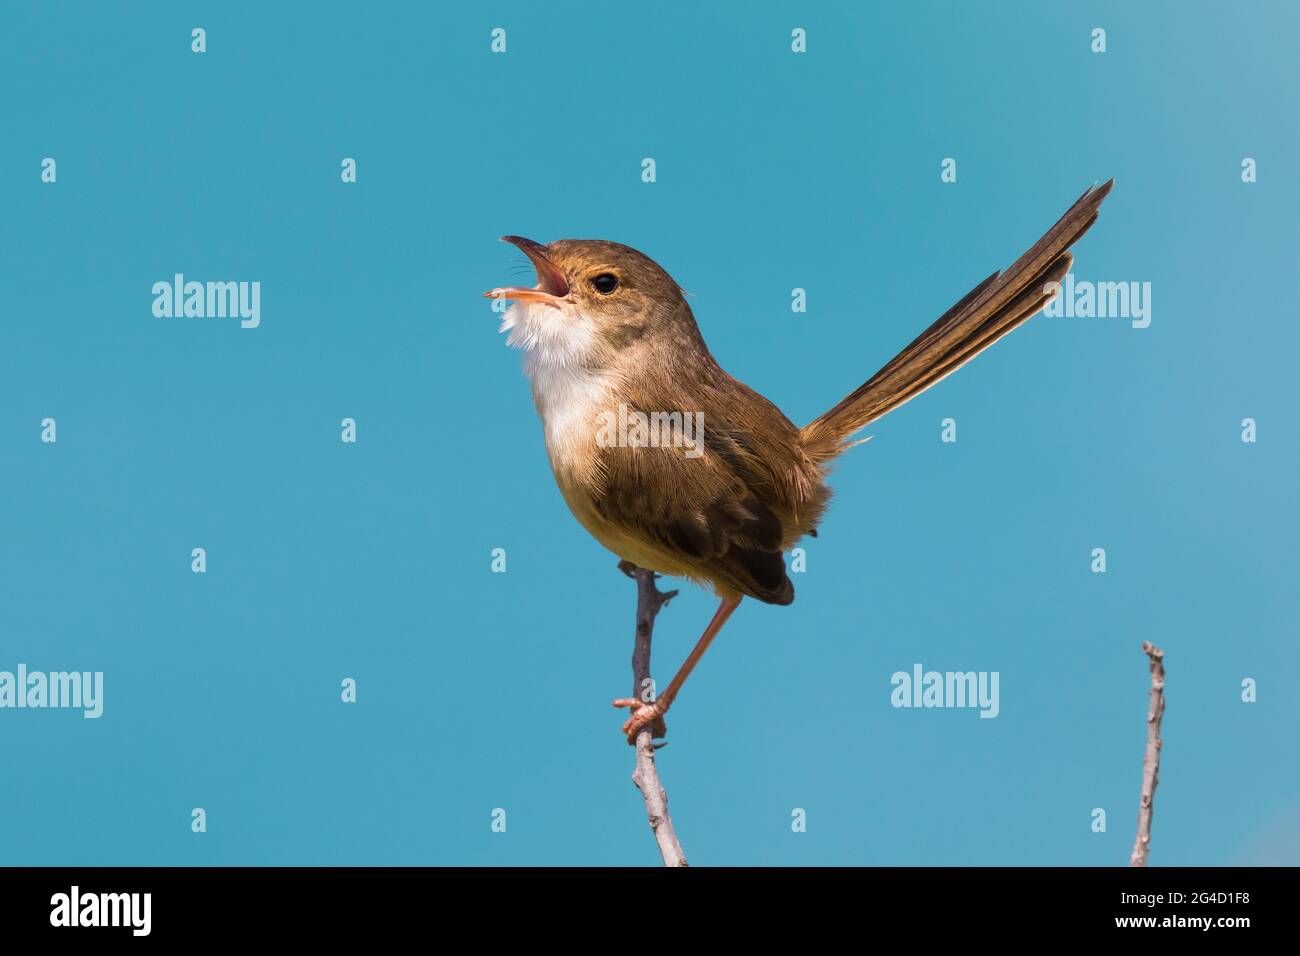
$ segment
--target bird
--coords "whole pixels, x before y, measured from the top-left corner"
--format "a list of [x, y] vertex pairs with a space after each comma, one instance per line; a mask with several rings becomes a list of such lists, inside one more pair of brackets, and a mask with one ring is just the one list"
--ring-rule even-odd
[[988, 276], [861, 385], [807, 424], [797, 427], [775, 404], [725, 371], [710, 353], [682, 288], [655, 260], [628, 246], [604, 240], [562, 239], [543, 244], [515, 235], [501, 237], [526, 254], [537, 274], [536, 285], [493, 288], [482, 295], [511, 302], [500, 325], [509, 345], [521, 350], [554, 479], [572, 515], [602, 545], [628, 564], [711, 588], [720, 602], [713, 617], [666, 689], [651, 699], [618, 698], [613, 705], [631, 710], [622, 730], [632, 744], [645, 726], [662, 735], [663, 719], [697, 664], [745, 596], [770, 605], [790, 605], [795, 593], [783, 556], [805, 536], [815, 536], [831, 498], [828, 469], [863, 429], [934, 385], [1032, 317], [1054, 298], [1073, 261], [1070, 248], [1093, 224], [1114, 180], [1092, 185], [1012, 266]]

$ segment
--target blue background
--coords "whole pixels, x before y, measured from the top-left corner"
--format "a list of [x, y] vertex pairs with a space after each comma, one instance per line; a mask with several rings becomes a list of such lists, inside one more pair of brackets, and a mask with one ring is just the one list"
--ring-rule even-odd
[[[948, 3], [520, 4], [6, 4], [3, 10], [0, 272], [0, 668], [104, 670], [106, 714], [96, 722], [71, 711], [0, 710], [0, 864], [656, 864], [612, 698], [629, 690], [633, 587], [569, 516], [553, 484], [526, 382], [481, 291], [528, 272], [497, 236], [614, 238], [650, 253], [685, 287], [715, 356], [803, 424], [857, 385], [980, 279], [1019, 256], [1091, 181], [1117, 178], [1099, 222], [1076, 250], [1078, 279], [1152, 282], [1152, 323], [1042, 317], [878, 425], [835, 472], [836, 499], [788, 609], [745, 603], [676, 703], [660, 764], [680, 836], [693, 864], [1126, 864], [1136, 817], [1148, 682], [1143, 638], [1166, 647], [1170, 682], [1152, 864], [1300, 863], [1295, 390], [1298, 95], [1293, 5]], [[891, 708], [889, 675], [912, 666], [1001, 672], [1001, 714]], [[151, 285], [178, 272], [192, 279], [261, 281], [262, 324], [153, 317]], [[713, 597], [688, 587], [660, 618], [655, 655], [661, 685], [707, 623]], [[358, 679], [357, 704], [339, 702], [342, 677]], [[1107, 548], [1109, 572], [1089, 573], [1092, 548]], [[58, 419], [58, 444], [40, 443], [43, 417]], [[958, 159], [958, 183], [939, 182], [942, 158]], [[341, 418], [358, 420], [358, 444], [340, 442]], [[791, 313], [791, 288], [808, 289], [808, 313]], [[191, 548], [207, 549], [208, 573], [190, 573]], [[342, 157], [357, 158], [358, 183], [340, 182]], [[1257, 445], [1239, 440], [1245, 416], [1260, 422]], [[58, 183], [39, 181], [43, 157], [58, 159]], [[958, 444], [938, 441], [946, 416], [958, 419]], [[1089, 51], [1094, 26], [1108, 29], [1108, 53]], [[207, 29], [208, 53], [190, 52], [192, 27]], [[1258, 703], [1240, 702], [1243, 677], [1259, 681]], [[191, 808], [207, 809], [208, 833], [191, 833]], [[1259, 182], [1240, 181], [1244, 156], [1258, 159]], [[508, 550], [508, 573], [490, 573], [494, 547]], [[508, 53], [489, 52], [496, 26], [508, 30]], [[808, 53], [789, 50], [795, 26], [808, 30]], [[1108, 811], [1107, 833], [1091, 832], [1092, 807]], [[657, 159], [658, 182], [640, 181], [645, 156]], [[794, 807], [807, 810], [807, 833], [791, 832]], [[495, 807], [507, 809], [507, 833], [490, 830]]]

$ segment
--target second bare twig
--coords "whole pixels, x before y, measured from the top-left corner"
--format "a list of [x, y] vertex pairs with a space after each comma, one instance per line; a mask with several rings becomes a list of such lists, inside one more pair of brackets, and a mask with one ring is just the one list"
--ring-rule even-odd
[[1147, 742], [1143, 765], [1143, 772], [1137, 833], [1129, 865], [1137, 867], [1146, 866], [1148, 862], [1152, 827], [1154, 794], [1158, 784], [1161, 749], [1161, 723], [1165, 707], [1164, 689], [1165, 685], [1164, 651], [1149, 642], [1143, 642], [1142, 649], [1148, 657], [1151, 680], [1147, 718]]

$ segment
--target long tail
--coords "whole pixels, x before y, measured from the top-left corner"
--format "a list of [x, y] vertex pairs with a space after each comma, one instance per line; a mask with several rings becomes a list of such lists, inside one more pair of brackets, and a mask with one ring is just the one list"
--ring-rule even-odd
[[1059, 290], [1059, 286], [1049, 289], [1049, 283], [1059, 283], [1069, 270], [1073, 258], [1067, 250], [1096, 221], [1099, 207], [1113, 186], [1113, 180], [1087, 190], [1048, 232], [1005, 272], [996, 273], [984, 280], [859, 388], [800, 431], [805, 453], [815, 462], [826, 462], [846, 449], [853, 434], [935, 384], [1042, 309]]

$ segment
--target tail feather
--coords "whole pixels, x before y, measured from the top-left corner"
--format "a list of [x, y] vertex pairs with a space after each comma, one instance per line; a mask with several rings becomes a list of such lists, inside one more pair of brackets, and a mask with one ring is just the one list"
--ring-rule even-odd
[[1086, 191], [1042, 238], [1004, 272], [989, 276], [915, 339], [873, 377], [800, 432], [805, 451], [813, 461], [824, 462], [844, 451], [854, 433], [932, 386], [1041, 310], [1056, 294], [1047, 287], [1062, 280], [1073, 261], [1068, 249], [1096, 221], [1098, 208], [1113, 186], [1113, 180]]
[[947, 376], [1038, 312], [1053, 297], [1040, 291], [1051, 282], [1062, 282], [1073, 260], [1069, 252], [1063, 254], [1033, 280], [1020, 295], [1005, 307], [993, 320], [981, 326], [967, 339], [962, 341], [953, 351], [900, 391], [888, 397], [887, 401], [875, 408], [872, 420], [878, 419]]

